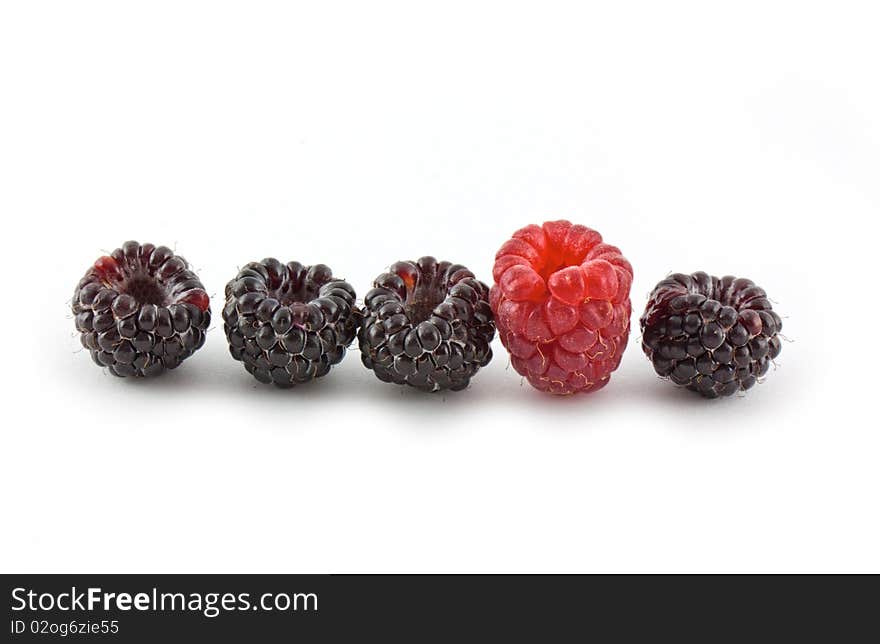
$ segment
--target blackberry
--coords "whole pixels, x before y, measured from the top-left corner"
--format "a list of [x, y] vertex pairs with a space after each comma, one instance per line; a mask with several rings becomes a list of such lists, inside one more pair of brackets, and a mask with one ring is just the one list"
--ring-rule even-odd
[[359, 335], [362, 362], [382, 381], [409, 385], [425, 391], [460, 390], [467, 387], [472, 376], [492, 359], [490, 344], [494, 336], [495, 328], [488, 300], [489, 288], [464, 266], [423, 256], [417, 262], [401, 261], [394, 264], [374, 281], [374, 287], [365, 297], [364, 320]]
[[764, 290], [750, 280], [728, 276], [719, 279], [701, 271], [691, 275], [674, 274], [659, 283], [652, 292], [641, 322], [643, 349], [659, 375], [706, 397], [715, 398], [750, 389], [759, 379], [767, 374], [772, 360], [780, 354], [782, 321], [772, 306]]
[[78, 283], [72, 302], [72, 309], [83, 346], [88, 349], [95, 363], [119, 377], [151, 377], [176, 367], [204, 344], [206, 331], [210, 323], [209, 298], [201, 282], [185, 260], [167, 247], [128, 241], [109, 255], [99, 258]]
[[356, 336], [360, 313], [355, 304], [356, 292], [346, 281], [333, 277], [331, 269], [325, 265], [305, 266], [298, 262], [283, 264], [273, 257], [244, 266], [225, 288], [226, 304], [223, 310], [224, 328], [232, 358], [242, 362], [246, 370], [261, 382], [286, 388], [324, 376], [343, 359], [347, 347]]

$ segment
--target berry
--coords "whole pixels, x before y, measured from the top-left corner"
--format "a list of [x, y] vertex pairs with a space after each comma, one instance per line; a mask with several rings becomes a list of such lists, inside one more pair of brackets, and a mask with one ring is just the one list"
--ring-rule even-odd
[[629, 295], [633, 275], [631, 266], [616, 247], [603, 243], [599, 233], [586, 227], [562, 220], [527, 226], [515, 232], [497, 253], [493, 273], [495, 284], [491, 290], [490, 299], [502, 343], [510, 353], [512, 366], [537, 389], [556, 394], [593, 391], [605, 385], [611, 374], [618, 366], [628, 341], [631, 311]]
[[346, 281], [333, 277], [331, 269], [325, 265], [305, 266], [297, 262], [283, 264], [273, 257], [244, 266], [225, 288], [226, 304], [223, 310], [224, 328], [232, 358], [242, 362], [246, 370], [261, 382], [287, 388], [325, 375], [342, 360], [357, 331], [360, 313], [355, 304], [356, 292]]
[[100, 257], [85, 274], [76, 287], [72, 303], [72, 309], [83, 346], [88, 349], [95, 363], [119, 377], [151, 377], [176, 367], [204, 344], [206, 331], [210, 323], [209, 298], [201, 282], [182, 257], [176, 255], [167, 247], [128, 241], [108, 256]]
[[495, 329], [488, 300], [489, 288], [463, 266], [445, 261], [439, 262], [434, 257], [423, 257], [416, 262], [400, 261], [374, 280], [374, 288], [365, 296], [364, 321], [359, 334], [362, 363], [382, 381], [409, 385], [425, 391], [460, 390], [467, 387], [472, 376], [492, 359], [491, 343]]
[[768, 372], [770, 363], [781, 351], [780, 333], [783, 324], [763, 290], [750, 280], [727, 276], [720, 279], [698, 271], [692, 275], [674, 274], [659, 283], [652, 292], [641, 322], [643, 338], [642, 347], [658, 374], [708, 398], [727, 396], [749, 389]]

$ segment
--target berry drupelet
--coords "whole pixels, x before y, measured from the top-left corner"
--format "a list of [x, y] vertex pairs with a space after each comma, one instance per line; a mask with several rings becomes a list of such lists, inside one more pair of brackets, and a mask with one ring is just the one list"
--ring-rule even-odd
[[495, 330], [488, 298], [489, 288], [464, 266], [423, 256], [417, 262], [401, 261], [394, 264], [374, 281], [374, 287], [365, 297], [364, 322], [359, 334], [362, 361], [380, 380], [412, 386], [424, 391], [459, 390], [466, 388], [472, 376], [492, 359], [491, 343]]
[[242, 362], [246, 370], [261, 382], [286, 388], [324, 376], [343, 359], [346, 349], [355, 337], [361, 315], [355, 304], [356, 292], [346, 281], [333, 277], [331, 269], [325, 265], [304, 266], [298, 262], [282, 263], [273, 257], [245, 265], [225, 289], [226, 304], [223, 310], [224, 328], [232, 357]]
[[659, 283], [652, 292], [641, 322], [643, 350], [660, 376], [709, 398], [728, 396], [749, 389], [768, 372], [770, 364], [781, 352], [780, 332], [783, 324], [763, 289], [750, 280], [728, 276], [719, 279], [704, 272], [690, 274], [674, 274]]
[[497, 253], [493, 273], [495, 283], [491, 292], [491, 303], [502, 342], [510, 353], [512, 366], [537, 389], [555, 394], [568, 394], [593, 391], [603, 387], [619, 364], [627, 344], [630, 327], [631, 305], [629, 296], [633, 273], [631, 265], [616, 247], [604, 243], [599, 233], [584, 226], [562, 220], [527, 226], [515, 232]]
[[209, 298], [201, 282], [185, 260], [167, 247], [128, 241], [109, 255], [99, 258], [78, 283], [72, 302], [72, 309], [83, 346], [88, 349], [95, 363], [108, 369], [114, 375], [122, 377], [151, 377], [176, 367], [203, 345], [210, 320]]

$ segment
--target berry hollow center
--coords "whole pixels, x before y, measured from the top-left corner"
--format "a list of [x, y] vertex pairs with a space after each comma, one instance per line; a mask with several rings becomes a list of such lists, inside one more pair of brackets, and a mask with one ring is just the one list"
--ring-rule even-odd
[[297, 303], [306, 303], [310, 302], [318, 297], [320, 286], [309, 282], [299, 285], [292, 280], [286, 279], [275, 289], [269, 289], [268, 295], [273, 298], [279, 301], [282, 306], [287, 306]]
[[155, 278], [144, 276], [134, 276], [125, 281], [123, 288], [123, 292], [131, 296], [140, 304], [151, 304], [159, 306], [163, 306], [167, 304], [167, 295], [164, 289], [160, 286]]
[[437, 275], [432, 279], [425, 280], [419, 279], [412, 288], [408, 287], [404, 304], [407, 316], [413, 324], [417, 324], [428, 319], [434, 309], [446, 299], [446, 290], [442, 276]]
[[554, 243], [550, 243], [543, 256], [539, 266], [534, 266], [535, 270], [546, 283], [552, 275], [559, 271], [572, 266], [578, 266], [585, 260], [588, 250], [586, 249], [581, 253], [571, 254], [569, 250]]

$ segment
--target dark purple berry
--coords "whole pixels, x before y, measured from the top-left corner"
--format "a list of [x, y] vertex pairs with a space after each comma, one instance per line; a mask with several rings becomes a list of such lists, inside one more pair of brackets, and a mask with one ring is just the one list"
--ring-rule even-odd
[[643, 338], [642, 347], [658, 374], [709, 398], [728, 396], [750, 388], [769, 371], [770, 363], [781, 351], [780, 331], [783, 324], [763, 290], [750, 280], [726, 276], [720, 279], [701, 272], [691, 275], [675, 274], [660, 282], [652, 293], [641, 321]]
[[402, 261], [392, 265], [389, 272], [381, 274], [374, 282], [374, 287], [365, 297], [364, 322], [359, 334], [362, 361], [381, 381], [409, 385], [425, 391], [456, 390], [464, 389], [474, 374], [492, 359], [490, 344], [496, 330], [488, 301], [489, 289], [464, 267], [425, 256], [416, 262]]
[[261, 382], [287, 388], [326, 375], [332, 366], [339, 363], [356, 334], [360, 319], [360, 312], [355, 305], [355, 291], [347, 282], [333, 277], [331, 269], [325, 265], [304, 266], [298, 262], [282, 263], [273, 257], [244, 266], [226, 288], [227, 302], [223, 310], [224, 328], [232, 357], [242, 362], [246, 370]]
[[148, 377], [158, 375], [177, 366], [201, 347], [210, 321], [209, 298], [201, 282], [182, 257], [177, 256], [167, 247], [128, 241], [108, 256], [100, 257], [79, 282], [72, 301], [72, 309], [83, 346], [89, 350], [96, 364], [107, 367], [112, 374], [122, 377]]

